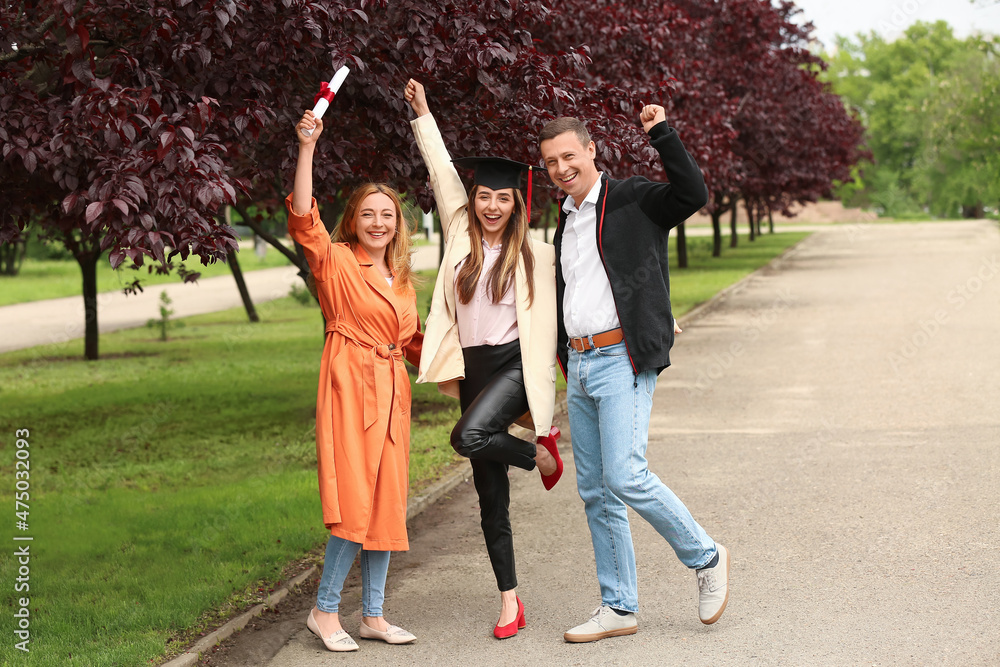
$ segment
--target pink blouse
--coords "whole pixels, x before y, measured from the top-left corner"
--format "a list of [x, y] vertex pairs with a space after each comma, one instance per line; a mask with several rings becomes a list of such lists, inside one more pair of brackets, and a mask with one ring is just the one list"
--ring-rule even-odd
[[518, 332], [515, 295], [512, 285], [508, 287], [499, 303], [494, 304], [491, 299], [487, 277], [493, 265], [498, 261], [502, 248], [501, 243], [491, 248], [483, 240], [484, 262], [475, 293], [468, 304], [463, 304], [459, 298], [457, 286], [458, 276], [467, 258], [460, 261], [455, 270], [456, 312], [460, 343], [463, 348], [484, 345], [501, 345], [518, 339]]

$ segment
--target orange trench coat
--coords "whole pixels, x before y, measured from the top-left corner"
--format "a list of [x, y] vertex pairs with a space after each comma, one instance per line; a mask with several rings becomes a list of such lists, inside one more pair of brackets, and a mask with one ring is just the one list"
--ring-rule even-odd
[[348, 243], [334, 244], [321, 221], [314, 198], [309, 215], [299, 216], [292, 211], [290, 194], [286, 200], [290, 236], [303, 246], [316, 284], [321, 309], [327, 324], [319, 378], [316, 415], [316, 438], [319, 486], [324, 523], [332, 535], [363, 545], [364, 550], [393, 551], [407, 550], [406, 512], [408, 488], [411, 388], [403, 357], [418, 365], [422, 340], [413, 287], [400, 291], [391, 287], [360, 246], [352, 250]]

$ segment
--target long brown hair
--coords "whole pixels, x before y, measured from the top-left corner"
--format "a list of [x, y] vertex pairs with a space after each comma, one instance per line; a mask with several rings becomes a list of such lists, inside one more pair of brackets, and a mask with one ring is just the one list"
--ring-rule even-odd
[[359, 242], [356, 229], [357, 218], [361, 205], [365, 198], [374, 193], [384, 194], [392, 200], [396, 214], [396, 230], [386, 249], [386, 263], [393, 274], [393, 288], [400, 291], [406, 286], [415, 287], [417, 280], [412, 271], [410, 255], [412, 245], [408, 221], [403, 216], [400, 196], [396, 190], [384, 183], [368, 183], [357, 187], [351, 194], [342, 215], [331, 235], [331, 240], [336, 243], [348, 242], [355, 249]]
[[[506, 290], [514, 282], [518, 255], [521, 255], [527, 280], [529, 306], [532, 302], [534, 291], [533, 274], [534, 260], [531, 248], [525, 202], [519, 190], [514, 188], [514, 209], [501, 237], [502, 249], [500, 260], [494, 264], [487, 276], [491, 301], [495, 304], [500, 302]], [[461, 303], [468, 304], [474, 296], [484, 262], [482, 226], [475, 210], [475, 199], [479, 186], [475, 184], [470, 191], [466, 207], [470, 222], [469, 229], [471, 252], [459, 273], [457, 280], [457, 293]]]

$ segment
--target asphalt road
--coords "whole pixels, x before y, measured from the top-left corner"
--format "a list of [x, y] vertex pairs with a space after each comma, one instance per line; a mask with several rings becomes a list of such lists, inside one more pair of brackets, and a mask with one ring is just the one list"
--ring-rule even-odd
[[[516, 637], [499, 643], [489, 635], [500, 605], [479, 531], [476, 496], [469, 483], [415, 519], [411, 532], [411, 550], [392, 558], [385, 617], [419, 637], [408, 647], [363, 641], [357, 653], [333, 657], [303, 626], [310, 599], [304, 595], [283, 622], [285, 637], [245, 631], [236, 636], [229, 663], [306, 667], [342, 662], [354, 665], [763, 665], [1000, 665], [997, 594], [1000, 589], [1000, 407], [1000, 235], [994, 222], [843, 226], [816, 234], [688, 321], [656, 390], [648, 456], [653, 470], [684, 500], [707, 531], [732, 551], [731, 600], [720, 622], [707, 627], [698, 622], [695, 578], [647, 524], [632, 515], [640, 584], [639, 634], [580, 645], [563, 643], [562, 632], [586, 619], [599, 600], [592, 551], [567, 443], [567, 477], [546, 494], [536, 474], [512, 471], [512, 510], [521, 594], [528, 624]], [[352, 575], [342, 608], [345, 627], [356, 636], [360, 618], [356, 575]]]

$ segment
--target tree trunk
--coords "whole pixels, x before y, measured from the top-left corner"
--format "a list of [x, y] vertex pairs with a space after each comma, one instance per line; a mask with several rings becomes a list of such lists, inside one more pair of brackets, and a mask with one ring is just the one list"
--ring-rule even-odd
[[[231, 270], [250, 322], [255, 323], [260, 321], [246, 285], [242, 271], [238, 261], [237, 251], [231, 249], [227, 255], [227, 263]], [[224, 209], [224, 221], [227, 225], [232, 226], [232, 218], [231, 213], [234, 206], [226, 206]], [[249, 217], [241, 213], [241, 217], [246, 221]]]
[[84, 359], [92, 361], [99, 359], [99, 339], [96, 266], [101, 254], [100, 248], [91, 248], [81, 243], [73, 254], [81, 269], [83, 294], [85, 313], [85, 336]]
[[8, 243], [0, 244], [0, 274], [10, 276], [16, 276], [23, 262], [26, 251], [26, 243], [23, 237], [21, 239]]
[[730, 213], [730, 248], [736, 248], [738, 244], [738, 232], [737, 228], [738, 206], [738, 200], [734, 198], [731, 202]]
[[676, 247], [678, 262], [678, 268], [688, 268], [688, 258], [686, 242], [686, 227], [685, 223], [682, 223], [676, 227]]
[[303, 265], [304, 259], [304, 255], [301, 257], [281, 243], [275, 236], [264, 230], [258, 222], [250, 218], [242, 204], [238, 204], [233, 206], [243, 219], [243, 224], [251, 228], [256, 234], [278, 250], [300, 269], [300, 274], [303, 267], [308, 274], [308, 264]]
[[769, 208], [768, 213], [769, 233], [772, 234], [774, 233], [774, 229], [773, 212]]
[[721, 255], [722, 238], [721, 225], [721, 219], [722, 211], [715, 210], [711, 213], [713, 233], [713, 242], [712, 257], [720, 257]]
[[748, 217], [749, 237], [749, 241], [751, 242], [755, 241], [756, 235], [755, 237], [756, 232], [754, 218], [754, 212], [753, 207], [748, 201], [744, 201]]
[[984, 215], [984, 207], [981, 201], [973, 205], [962, 205], [962, 217], [968, 219], [981, 219]]
[[237, 253], [231, 250], [227, 256], [227, 263], [230, 267], [250, 322], [255, 323], [261, 321], [256, 310], [249, 293], [237, 258]]

